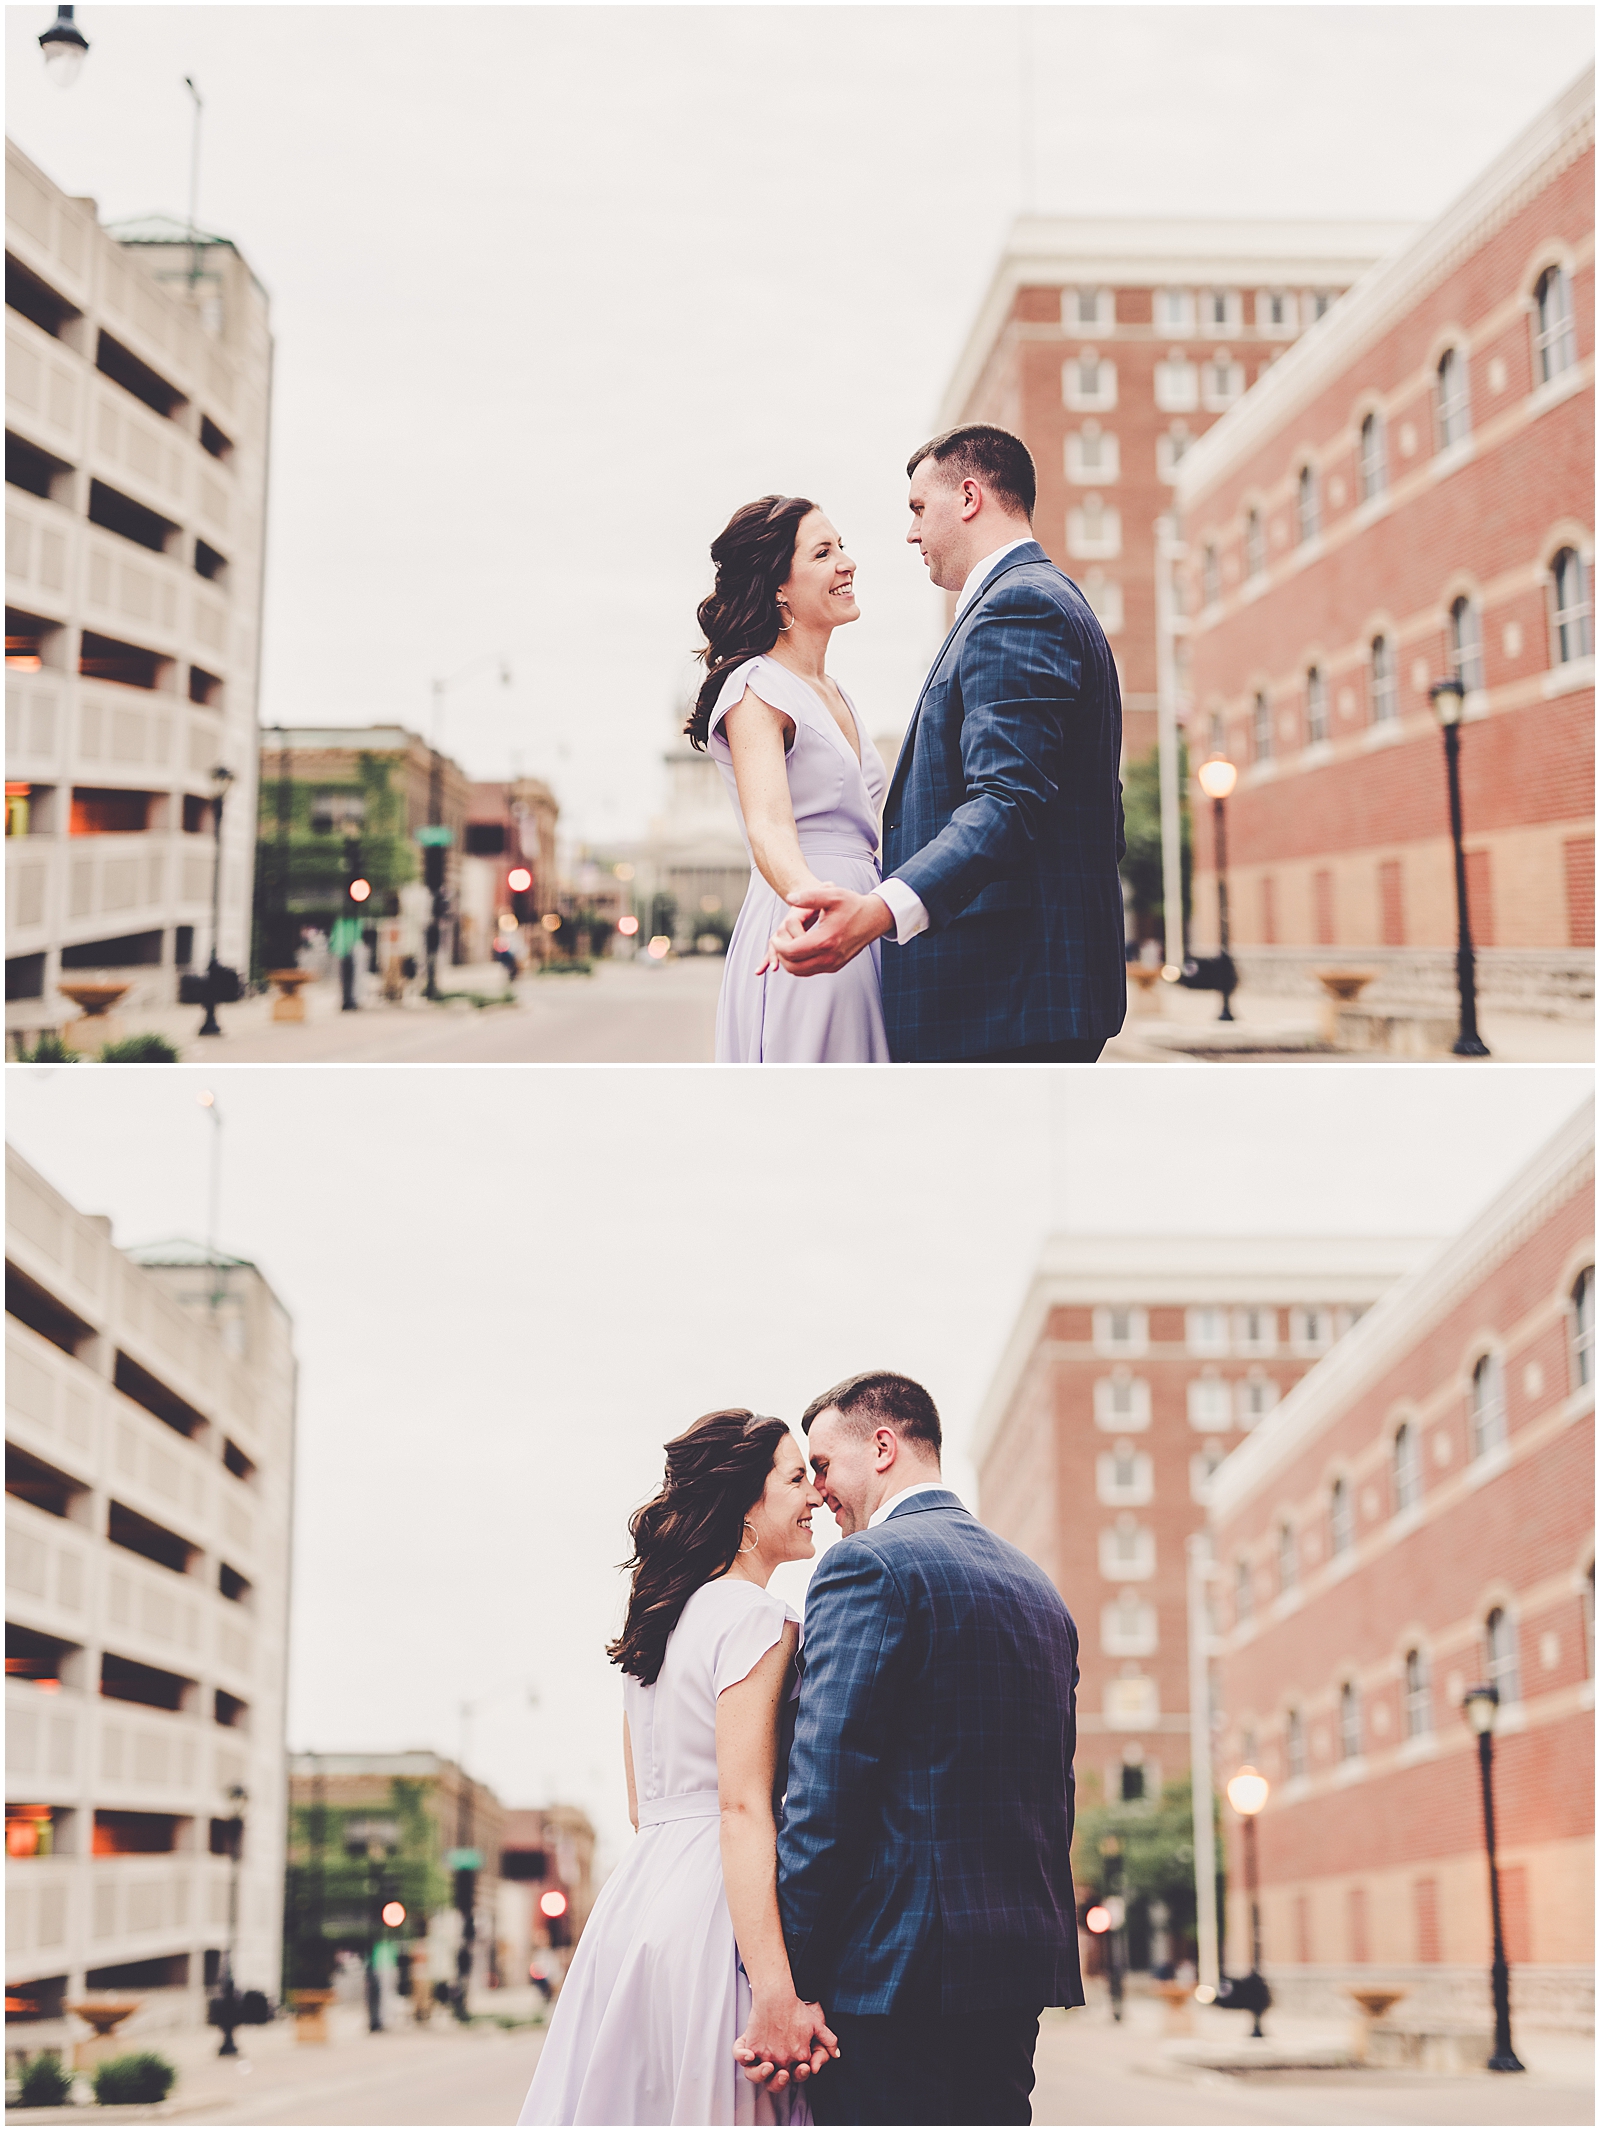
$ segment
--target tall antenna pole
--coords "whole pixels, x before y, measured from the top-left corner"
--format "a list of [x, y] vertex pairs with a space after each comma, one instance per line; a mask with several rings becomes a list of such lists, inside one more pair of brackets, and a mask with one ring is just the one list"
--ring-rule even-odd
[[1036, 167], [1033, 78], [1034, 42], [1032, 8], [1025, 3], [1018, 8], [1019, 121], [1018, 128], [1020, 167], [1020, 207], [1022, 215], [1031, 216], [1036, 212]]
[[197, 215], [202, 99], [191, 77], [183, 78], [194, 103], [191, 156], [189, 215], [190, 262], [189, 283], [192, 292], [199, 278], [199, 260]]
[[214, 1317], [219, 1307], [222, 1295], [220, 1259], [217, 1238], [219, 1213], [222, 1116], [214, 1094], [205, 1090], [197, 1098], [198, 1103], [210, 1114], [213, 1126], [206, 1251], [211, 1273], [210, 1312]]

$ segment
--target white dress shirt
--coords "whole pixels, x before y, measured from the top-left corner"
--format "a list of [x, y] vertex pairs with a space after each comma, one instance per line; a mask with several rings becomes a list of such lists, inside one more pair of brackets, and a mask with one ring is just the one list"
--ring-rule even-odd
[[[914, 890], [894, 875], [880, 882], [876, 892], [888, 907], [895, 921], [895, 941], [902, 946], [927, 929], [930, 921], [926, 907]], [[984, 580], [1000, 559], [1022, 545], [1031, 544], [1032, 534], [1007, 542], [977, 562], [967, 576], [957, 600], [956, 615], [957, 620], [976, 596]]]
[[894, 1510], [912, 1495], [929, 1491], [947, 1491], [947, 1484], [941, 1480], [929, 1483], [916, 1483], [901, 1489], [884, 1501], [868, 1520], [868, 1528], [874, 1527], [885, 1521]]

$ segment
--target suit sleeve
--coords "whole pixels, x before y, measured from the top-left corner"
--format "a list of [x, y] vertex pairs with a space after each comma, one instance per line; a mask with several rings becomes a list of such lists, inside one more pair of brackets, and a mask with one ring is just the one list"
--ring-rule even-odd
[[1066, 617], [1043, 590], [1023, 584], [1001, 590], [986, 603], [962, 645], [958, 667], [962, 701], [961, 756], [966, 797], [937, 836], [894, 872], [927, 906], [931, 930], [940, 930], [994, 881], [1014, 871], [1036, 835], [1041, 818], [1061, 784], [1065, 718], [1080, 694], [1082, 663], [1072, 652]]
[[811, 1582], [805, 1610], [804, 1666], [779, 1851], [780, 1906], [796, 1989], [803, 1999], [818, 2000], [827, 1988], [841, 1926], [870, 1842], [882, 1766], [895, 1731], [907, 1668], [907, 1609], [895, 1579], [873, 1548], [846, 1543], [830, 1551]]

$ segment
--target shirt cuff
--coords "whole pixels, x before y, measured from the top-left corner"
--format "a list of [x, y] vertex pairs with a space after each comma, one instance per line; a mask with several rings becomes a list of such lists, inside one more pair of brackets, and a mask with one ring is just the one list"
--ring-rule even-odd
[[929, 913], [915, 891], [897, 877], [892, 876], [880, 882], [875, 892], [887, 905], [895, 922], [896, 944], [904, 945], [929, 928]]

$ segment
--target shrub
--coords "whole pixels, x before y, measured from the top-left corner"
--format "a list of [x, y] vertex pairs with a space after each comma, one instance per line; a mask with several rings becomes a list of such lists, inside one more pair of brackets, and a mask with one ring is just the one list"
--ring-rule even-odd
[[179, 1061], [179, 1052], [165, 1037], [155, 1033], [145, 1033], [106, 1044], [99, 1050], [98, 1057], [101, 1062], [157, 1063]]
[[23, 2107], [59, 2107], [69, 2103], [73, 2081], [71, 2073], [63, 2067], [59, 2054], [52, 2050], [30, 2057], [21, 2074], [19, 2101]]
[[164, 2101], [176, 2081], [176, 2070], [167, 2060], [152, 2052], [133, 2053], [101, 2062], [92, 2073], [95, 2101], [103, 2105], [153, 2103]]
[[41, 1035], [33, 1050], [19, 1049], [17, 1062], [35, 1064], [51, 1064], [77, 1062], [80, 1054], [68, 1048], [58, 1032], [46, 1031]]

